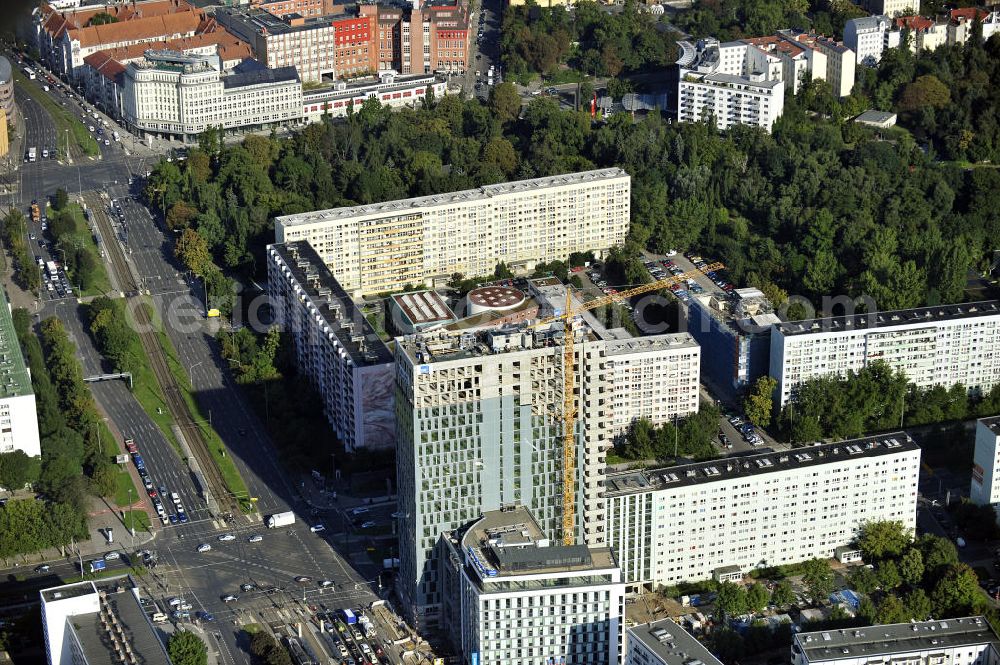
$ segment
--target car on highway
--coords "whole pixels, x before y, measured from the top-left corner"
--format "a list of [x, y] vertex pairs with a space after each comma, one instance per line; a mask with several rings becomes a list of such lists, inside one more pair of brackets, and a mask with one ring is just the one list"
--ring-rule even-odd
[[161, 495], [166, 496], [167, 494], [167, 490], [165, 486], [161, 485], [157, 488]]
[[169, 522], [172, 524], [177, 524], [178, 522], [178, 518], [176, 514], [172, 513], [171, 512], [168, 516]]
[[178, 597], [173, 597], [169, 599], [168, 604], [171, 607], [176, 607], [180, 605], [184, 602], [182, 598]]
[[125, 444], [126, 448], [129, 453], [138, 453], [137, 447], [133, 439], [126, 439]]
[[259, 534], [254, 534], [250, 536], [249, 536], [247, 540], [250, 543], [257, 543], [262, 541], [263, 540], [263, 536]]
[[47, 564], [42, 564], [40, 565], [35, 567], [34, 572], [38, 573], [42, 573], [50, 571], [51, 567]]
[[365, 529], [371, 528], [375, 526], [376, 526], [376, 522], [369, 520], [370, 521], [366, 521], [360, 525], [360, 528]]
[[294, 581], [298, 583], [306, 583], [312, 581], [312, 578], [308, 576], [298, 576], [294, 578]]
[[334, 582], [332, 580], [324, 579], [325, 580], [321, 580], [317, 583], [319, 587], [324, 588], [326, 588], [334, 586]]
[[207, 543], [202, 543], [204, 544], [200, 544], [197, 548], [197, 552], [202, 553], [206, 552], [211, 551], [212, 547], [211, 545]]
[[190, 618], [190, 612], [177, 610], [172, 613], [172, 617], [176, 620], [184, 620]]
[[326, 527], [322, 524], [316, 524], [312, 526], [311, 525], [310, 530], [315, 533], [324, 531]]
[[103, 558], [107, 561], [117, 560], [120, 559], [120, 553], [113, 551], [106, 553]]
[[244, 592], [248, 592], [253, 590], [257, 587], [254, 584], [250, 583], [242, 583], [240, 589]]
[[218, 541], [223, 542], [228, 542], [236, 540], [236, 536], [230, 533], [222, 534], [222, 535], [218, 536]]
[[238, 601], [238, 596], [234, 594], [226, 594], [219, 597], [224, 602], [229, 603]]
[[182, 601], [177, 607], [177, 609], [184, 611], [190, 610], [192, 609], [192, 605], [188, 602], [186, 601]]
[[158, 495], [156, 490], [154, 489], [149, 489], [147, 493], [150, 498], [157, 498]]
[[185, 512], [181, 511], [178, 511], [178, 518], [179, 522], [183, 524], [188, 522], [188, 518]]
[[197, 618], [205, 622], [212, 622], [216, 619], [210, 612], [204, 611], [199, 611], [195, 614]]

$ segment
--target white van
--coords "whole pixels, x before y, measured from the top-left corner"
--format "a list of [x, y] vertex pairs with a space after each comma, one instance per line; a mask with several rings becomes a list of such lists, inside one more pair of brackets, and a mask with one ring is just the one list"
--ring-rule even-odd
[[167, 615], [161, 612], [155, 612], [150, 616], [152, 623], [162, 623], [167, 621], [168, 619]]

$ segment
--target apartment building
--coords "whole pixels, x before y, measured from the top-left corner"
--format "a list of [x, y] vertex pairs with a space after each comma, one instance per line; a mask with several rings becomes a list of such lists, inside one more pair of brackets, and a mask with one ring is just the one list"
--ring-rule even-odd
[[355, 14], [347, 5], [334, 5], [335, 12], [320, 16], [292, 13], [276, 15], [262, 9], [232, 8], [218, 8], [215, 18], [227, 29], [252, 45], [255, 57], [269, 68], [294, 67], [303, 82], [322, 82], [373, 74], [377, 71], [376, 53], [373, 47], [374, 23], [369, 17]]
[[30, 374], [25, 363], [12, 320], [11, 309], [4, 292], [0, 289], [0, 453], [7, 453], [19, 450], [32, 457], [40, 456], [40, 442], [35, 399]]
[[[785, 87], [780, 78], [783, 67], [779, 59], [756, 49], [751, 52], [743, 42], [720, 43], [714, 39], [703, 39], [694, 44], [684, 41], [678, 42], [679, 56], [677, 62], [679, 69], [677, 118], [682, 122], [710, 121], [723, 130], [738, 125], [754, 125], [769, 131], [783, 110]], [[752, 62], [747, 58], [758, 55], [760, 62]], [[755, 69], [754, 64], [763, 66]]]
[[147, 51], [173, 51], [187, 55], [201, 55], [218, 56], [223, 71], [229, 71], [253, 55], [249, 45], [223, 29], [182, 39], [139, 44], [119, 48], [98, 51], [85, 57], [80, 77], [83, 84], [85, 98], [118, 121], [124, 117], [123, 90], [126, 66], [130, 63], [144, 60]]
[[970, 494], [971, 501], [977, 505], [991, 505], [1000, 517], [1000, 417], [978, 419], [977, 423]]
[[622, 169], [610, 168], [485, 186], [475, 189], [395, 201], [282, 216], [275, 218], [276, 243], [307, 240], [326, 262], [342, 287], [355, 296], [398, 291], [408, 284], [444, 285], [456, 271], [470, 276], [492, 274], [501, 260], [517, 271], [532, 269], [538, 261], [567, 260], [571, 253], [594, 250], [599, 254], [625, 241], [630, 219], [630, 177]]
[[311, 384], [322, 399], [325, 415], [334, 433], [348, 451], [392, 448], [395, 444], [394, 389], [394, 373], [391, 354], [360, 310], [346, 294], [308, 243], [276, 244], [267, 246], [268, 296], [275, 313], [275, 323], [292, 336], [297, 367], [301, 376]]
[[694, 296], [687, 305], [688, 331], [701, 347], [702, 376], [711, 381], [713, 389], [721, 391], [736, 399], [760, 377], [766, 375], [769, 369], [770, 337], [772, 324], [781, 323], [771, 304], [760, 290], [753, 288], [734, 289], [730, 294], [710, 293]]
[[793, 633], [791, 651], [791, 665], [856, 665], [860, 663], [904, 663], [918, 665], [950, 664], [955, 665], [996, 665], [1000, 660], [1000, 639], [983, 616], [926, 621], [814, 632]]
[[304, 17], [324, 16], [336, 13], [337, 3], [333, 0], [251, 0], [249, 6], [254, 9], [260, 9], [280, 18], [293, 14], [297, 14]]
[[609, 473], [605, 481], [609, 541], [628, 585], [639, 589], [712, 578], [722, 573], [741, 575], [758, 567], [788, 564], [815, 558], [832, 558], [837, 547], [850, 543], [863, 522], [873, 520], [899, 520], [908, 528], [915, 528], [920, 449], [903, 431], [779, 453], [768, 453], [650, 470]]
[[934, 50], [948, 42], [949, 30], [949, 22], [915, 15], [909, 16], [899, 16], [894, 19], [896, 30], [900, 32], [907, 31], [910, 37], [909, 44], [911, 51], [916, 52], [924, 50]]
[[850, 95], [855, 82], [856, 68], [856, 57], [853, 51], [842, 42], [838, 42], [826, 36], [792, 30], [781, 30], [778, 34], [820, 54], [824, 57], [826, 64], [825, 80], [829, 83], [835, 95], [842, 97]]
[[478, 520], [456, 531], [443, 534], [439, 544], [442, 553], [443, 625], [463, 663], [516, 663], [526, 665], [550, 665], [555, 662], [615, 665], [620, 663], [622, 622], [625, 588], [617, 565], [608, 547], [593, 548], [582, 545], [565, 546], [551, 542], [524, 506], [514, 506], [484, 513]]
[[872, 67], [878, 64], [885, 49], [889, 47], [889, 33], [894, 27], [894, 23], [890, 17], [883, 15], [874, 15], [869, 17], [853, 18], [846, 21], [844, 29], [844, 45], [854, 51], [856, 59], [856, 64]]
[[971, 391], [988, 391], [1000, 381], [1000, 301], [987, 301], [780, 323], [775, 326], [771, 336], [770, 375], [778, 381], [776, 405], [779, 410], [794, 397], [797, 385], [812, 378], [829, 375], [845, 376], [849, 371], [857, 371], [877, 360], [905, 373], [910, 382], [920, 387], [963, 385]]
[[720, 661], [701, 643], [682, 627], [670, 619], [631, 626], [626, 631], [625, 665], [693, 665], [697, 663], [704, 665], [723, 665]]
[[824, 79], [826, 75], [826, 63], [825, 56], [817, 50], [811, 49], [779, 34], [743, 40], [748, 46], [748, 62], [768, 72], [768, 79], [784, 81], [786, 94], [797, 94], [803, 81], [810, 77], [814, 79]]
[[[45, 4], [36, 15], [36, 38], [41, 59], [54, 71], [71, 80], [77, 80], [86, 57], [98, 51], [185, 38], [219, 29], [214, 19], [184, 0], [145, 0], [147, 1], [101, 5], [88, 5], [72, 11], [59, 11]], [[108, 14], [114, 18], [115, 22], [91, 26], [91, 20], [99, 14]]]
[[125, 127], [138, 134], [192, 141], [210, 126], [231, 130], [261, 129], [301, 121], [303, 104], [301, 83], [294, 68], [265, 69], [253, 60], [247, 60], [229, 72], [224, 72], [218, 56], [187, 55], [176, 51], [148, 51], [142, 59], [131, 62], [125, 68], [122, 87], [122, 114]]
[[920, 10], [920, 0], [863, 0], [863, 5], [866, 10], [872, 14], [894, 16], [919, 14]]
[[449, 73], [464, 73], [468, 67], [471, 37], [468, 6], [464, 2], [434, 0], [430, 2], [415, 1], [412, 6], [385, 4], [364, 4], [359, 7], [360, 14], [372, 18], [377, 24], [377, 46], [379, 69], [391, 69], [406, 74]]
[[[398, 451], [397, 478], [403, 522], [400, 535], [400, 589], [406, 607], [418, 623], [440, 622], [440, 565], [433, 551], [439, 535], [476, 519], [484, 512], [519, 503], [529, 509], [547, 538], [562, 540], [563, 398], [563, 327], [558, 324], [541, 331], [522, 326], [480, 331], [437, 331], [396, 339]], [[599, 547], [605, 542], [606, 504], [601, 495], [606, 451], [637, 417], [647, 417], [657, 424], [697, 410], [698, 348], [688, 335], [666, 335], [627, 339], [602, 340], [582, 322], [574, 325], [578, 392], [577, 421], [575, 541]]]
[[401, 76], [392, 71], [380, 71], [377, 78], [365, 78], [355, 79], [350, 82], [339, 81], [331, 88], [303, 91], [303, 119], [308, 122], [318, 122], [324, 117], [345, 117], [352, 108], [356, 113], [366, 101], [371, 98], [378, 100], [381, 106], [395, 108], [406, 106], [415, 106], [432, 94], [435, 99], [439, 99], [448, 93], [446, 79], [437, 75], [423, 75]]

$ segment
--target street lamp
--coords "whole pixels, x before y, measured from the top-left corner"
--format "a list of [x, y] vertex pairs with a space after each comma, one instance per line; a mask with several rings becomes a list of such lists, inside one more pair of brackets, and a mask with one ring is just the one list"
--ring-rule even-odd
[[194, 386], [193, 377], [193, 369], [198, 366], [204, 363], [204, 361], [200, 361], [190, 366], [189, 371], [189, 381], [191, 385], [192, 390]]

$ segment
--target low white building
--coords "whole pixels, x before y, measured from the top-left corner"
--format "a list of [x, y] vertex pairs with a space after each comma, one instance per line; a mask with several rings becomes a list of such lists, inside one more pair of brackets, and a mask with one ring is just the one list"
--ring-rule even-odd
[[19, 450], [32, 457], [40, 455], [40, 440], [38, 428], [36, 405], [30, 374], [26, 366], [13, 324], [10, 306], [6, 299], [6, 294], [0, 291], [0, 454], [13, 452]]
[[691, 635], [682, 627], [669, 618], [657, 621], [630, 627], [626, 630], [625, 665], [723, 665], [720, 661], [701, 643]]
[[124, 122], [127, 128], [139, 134], [193, 140], [209, 127], [218, 127], [224, 130], [255, 129], [301, 122], [303, 105], [301, 83], [294, 67], [267, 69], [250, 59], [230, 72], [224, 72], [218, 55], [187, 55], [173, 51], [148, 51], [142, 60], [129, 63], [124, 72], [122, 98]]
[[438, 100], [447, 93], [447, 81], [435, 75], [398, 76], [394, 71], [380, 72], [377, 80], [356, 80], [352, 82], [339, 81], [330, 88], [303, 92], [303, 116], [306, 121], [313, 122], [319, 121], [324, 117], [346, 117], [352, 108], [355, 113], [360, 110], [364, 102], [371, 98], [378, 100], [382, 106], [392, 107], [415, 106], [427, 98], [429, 93]]
[[855, 665], [881, 663], [915, 665], [996, 665], [1000, 660], [1000, 638], [983, 616], [969, 617], [811, 632], [793, 633], [791, 652], [791, 665]]
[[781, 60], [755, 49], [751, 55], [760, 57], [748, 63], [748, 45], [743, 42], [720, 43], [714, 39], [703, 39], [694, 44], [684, 41], [678, 42], [679, 56], [677, 62], [679, 69], [677, 119], [681, 122], [712, 121], [720, 130], [739, 125], [754, 125], [769, 131], [783, 110], [785, 86], [780, 79], [783, 68]]
[[538, 665], [589, 663], [612, 665], [620, 663], [625, 587], [610, 548], [554, 544], [546, 538], [528, 510], [520, 505], [486, 513], [477, 521], [459, 531], [443, 534], [439, 543], [444, 561], [442, 573], [443, 624], [464, 662], [469, 665], [511, 663]]
[[991, 505], [1000, 517], [1000, 417], [982, 418], [977, 421], [972, 477], [970, 489], [970, 500], [977, 505]]
[[608, 511], [607, 534], [627, 584], [634, 589], [704, 580], [723, 572], [728, 578], [760, 567], [790, 564], [814, 558], [833, 558], [838, 547], [851, 543], [863, 521], [900, 520], [909, 529], [915, 528], [920, 449], [905, 433], [900, 432], [795, 450], [711, 461], [653, 470], [609, 473], [604, 483]]
[[366, 318], [340, 286], [313, 249], [305, 242], [269, 245], [266, 252], [268, 273], [268, 295], [275, 314], [275, 322], [293, 338], [297, 367], [302, 377], [313, 385], [323, 402], [325, 415], [333, 430], [348, 451], [392, 448], [395, 443], [394, 392], [394, 376], [392, 356]]

